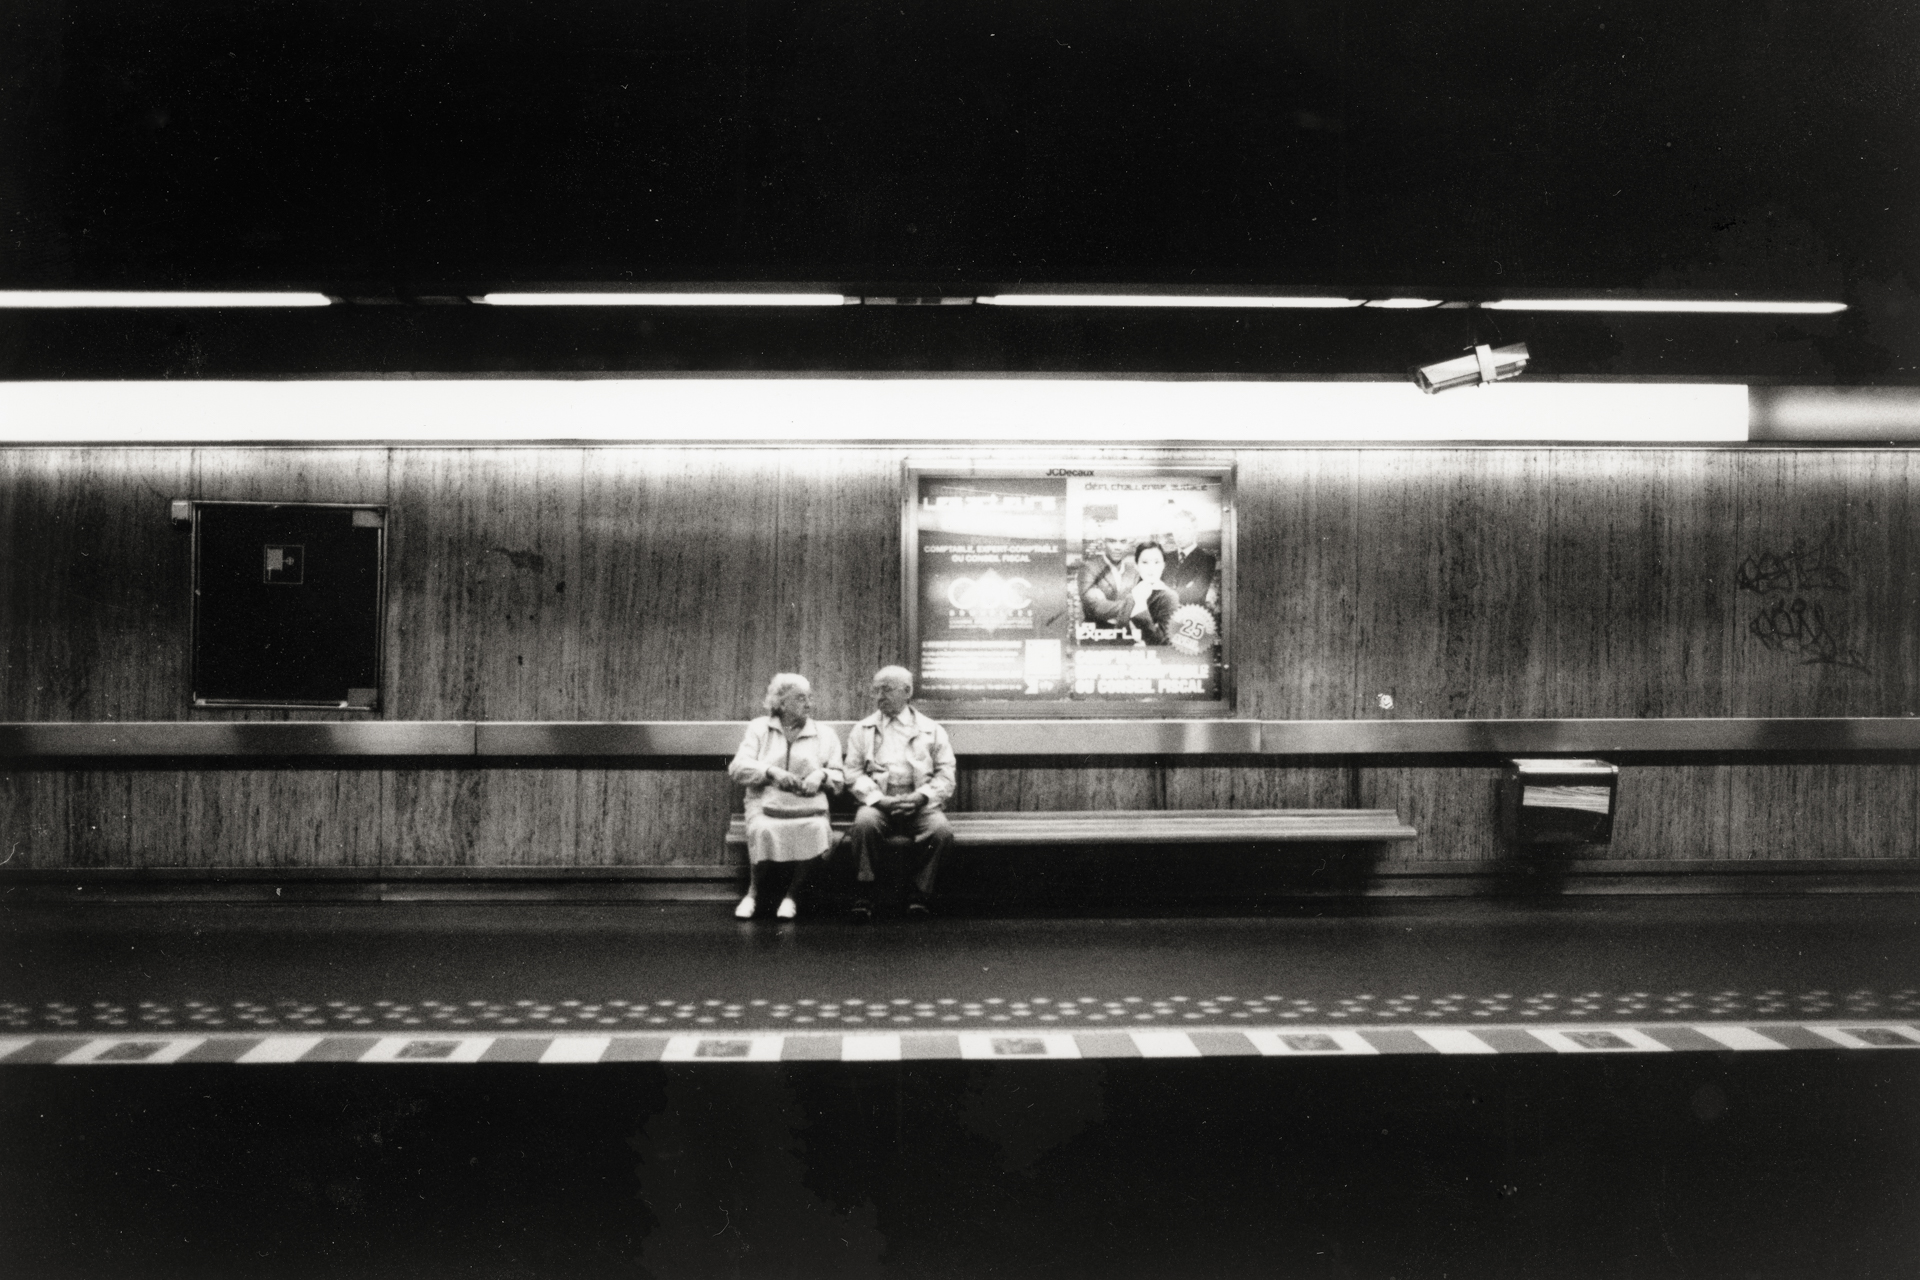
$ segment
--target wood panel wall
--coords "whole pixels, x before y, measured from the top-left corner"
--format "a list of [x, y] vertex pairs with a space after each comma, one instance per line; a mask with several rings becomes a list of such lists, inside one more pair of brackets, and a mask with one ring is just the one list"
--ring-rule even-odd
[[[642, 448], [0, 449], [0, 720], [280, 718], [281, 712], [192, 712], [187, 705], [188, 539], [168, 529], [170, 497], [386, 503], [390, 509], [387, 717], [399, 719], [746, 719], [773, 670], [807, 671], [825, 718], [858, 717], [866, 674], [902, 653], [898, 604], [901, 453], [879, 450]], [[1252, 719], [1920, 715], [1920, 588], [1911, 455], [1902, 451], [1499, 449], [1248, 449], [1238, 455], [1238, 710]], [[713, 864], [734, 791], [710, 771], [348, 770], [19, 773], [0, 781], [0, 839], [24, 865]], [[1642, 769], [1627, 774], [1613, 856], [1650, 858], [1913, 857], [1920, 781], [1911, 767], [1873, 766]], [[959, 808], [1303, 806], [1391, 805], [1423, 832], [1411, 860], [1496, 857], [1490, 770], [1262, 768], [1169, 760], [1158, 765], [964, 769]]]

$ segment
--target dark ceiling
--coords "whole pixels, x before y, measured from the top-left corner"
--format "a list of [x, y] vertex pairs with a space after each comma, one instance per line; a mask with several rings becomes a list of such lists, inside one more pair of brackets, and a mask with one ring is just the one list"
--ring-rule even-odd
[[[1793, 0], [1611, 0], [1604, 4], [1437, 0], [951, 0], [947, 3], [589, 0], [232, 0], [225, 3], [9, 0], [0, 36], [0, 288], [294, 286], [394, 300], [560, 282], [810, 282], [862, 292], [977, 292], [1018, 285], [1093, 283], [1490, 297], [1541, 289], [1678, 291], [1845, 299], [1851, 310], [1836, 320], [1503, 320], [1501, 336], [1530, 339], [1545, 374], [1906, 382], [1920, 376], [1920, 4], [1891, 0], [1832, 6]], [[1376, 371], [1465, 331], [1455, 316], [1012, 317], [971, 307], [935, 315], [611, 316], [403, 305], [289, 316], [8, 316], [0, 322], [0, 373], [8, 377], [330, 371], [701, 368], [1131, 369], [1316, 375]]]

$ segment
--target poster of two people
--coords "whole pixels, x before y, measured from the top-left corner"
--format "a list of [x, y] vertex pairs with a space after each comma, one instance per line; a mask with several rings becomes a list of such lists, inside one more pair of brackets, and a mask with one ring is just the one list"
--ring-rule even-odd
[[925, 698], [948, 704], [1019, 702], [1034, 706], [1089, 704], [1221, 704], [1226, 698], [1223, 649], [1229, 587], [1230, 476], [1224, 470], [1152, 472], [1062, 469], [1029, 475], [917, 475], [914, 480], [912, 529], [920, 690]]

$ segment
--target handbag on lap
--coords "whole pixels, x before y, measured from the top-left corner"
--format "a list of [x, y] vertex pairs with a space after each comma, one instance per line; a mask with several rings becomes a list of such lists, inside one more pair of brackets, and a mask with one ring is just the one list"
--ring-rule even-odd
[[828, 797], [824, 789], [813, 796], [805, 796], [769, 786], [761, 797], [760, 811], [765, 816], [777, 818], [797, 818], [824, 815], [828, 812]]

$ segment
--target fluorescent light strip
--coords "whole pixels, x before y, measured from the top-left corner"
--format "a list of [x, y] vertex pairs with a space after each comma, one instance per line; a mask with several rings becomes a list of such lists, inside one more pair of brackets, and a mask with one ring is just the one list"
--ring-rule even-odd
[[1521, 311], [1711, 313], [1748, 314], [1831, 314], [1846, 310], [1847, 304], [1839, 302], [1617, 299], [1506, 299], [1479, 303], [1483, 309]]
[[98, 291], [32, 290], [0, 290], [0, 308], [48, 309], [324, 307], [330, 305], [330, 300], [325, 294], [304, 292]]
[[1340, 383], [1086, 379], [655, 378], [651, 379], [425, 379], [292, 381], [0, 382], [0, 442], [33, 443], [574, 441], [786, 444], [879, 441], [991, 449], [1053, 441], [1099, 446], [1309, 441], [1736, 442], [1748, 439], [1748, 394], [1740, 385], [1515, 382], [1427, 397], [1408, 381]]
[[1306, 296], [1289, 297], [1182, 295], [1058, 294], [1003, 294], [978, 297], [976, 301], [984, 305], [1042, 307], [1121, 307], [1319, 309], [1358, 308], [1364, 301], [1341, 297]]
[[789, 306], [840, 306], [859, 301], [837, 293], [784, 293], [762, 292], [738, 293], [702, 292], [587, 292], [581, 293], [537, 292], [533, 293], [491, 293], [478, 297], [475, 301], [494, 306], [560, 306], [583, 307], [648, 306], [658, 307]]
[[[325, 294], [310, 292], [13, 290], [0, 290], [0, 309], [121, 309], [325, 307], [332, 301]], [[978, 303], [995, 306], [1256, 309], [1425, 309], [1443, 305], [1440, 300], [1420, 298], [1358, 299], [1320, 296], [1123, 295], [1119, 294], [1003, 294], [978, 297]], [[835, 293], [589, 292], [501, 293], [484, 294], [474, 300], [495, 306], [818, 307], [859, 304], [860, 298]], [[1848, 309], [1840, 302], [1646, 299], [1503, 299], [1471, 304], [1488, 310], [1570, 312], [1742, 314], [1834, 314]]]

